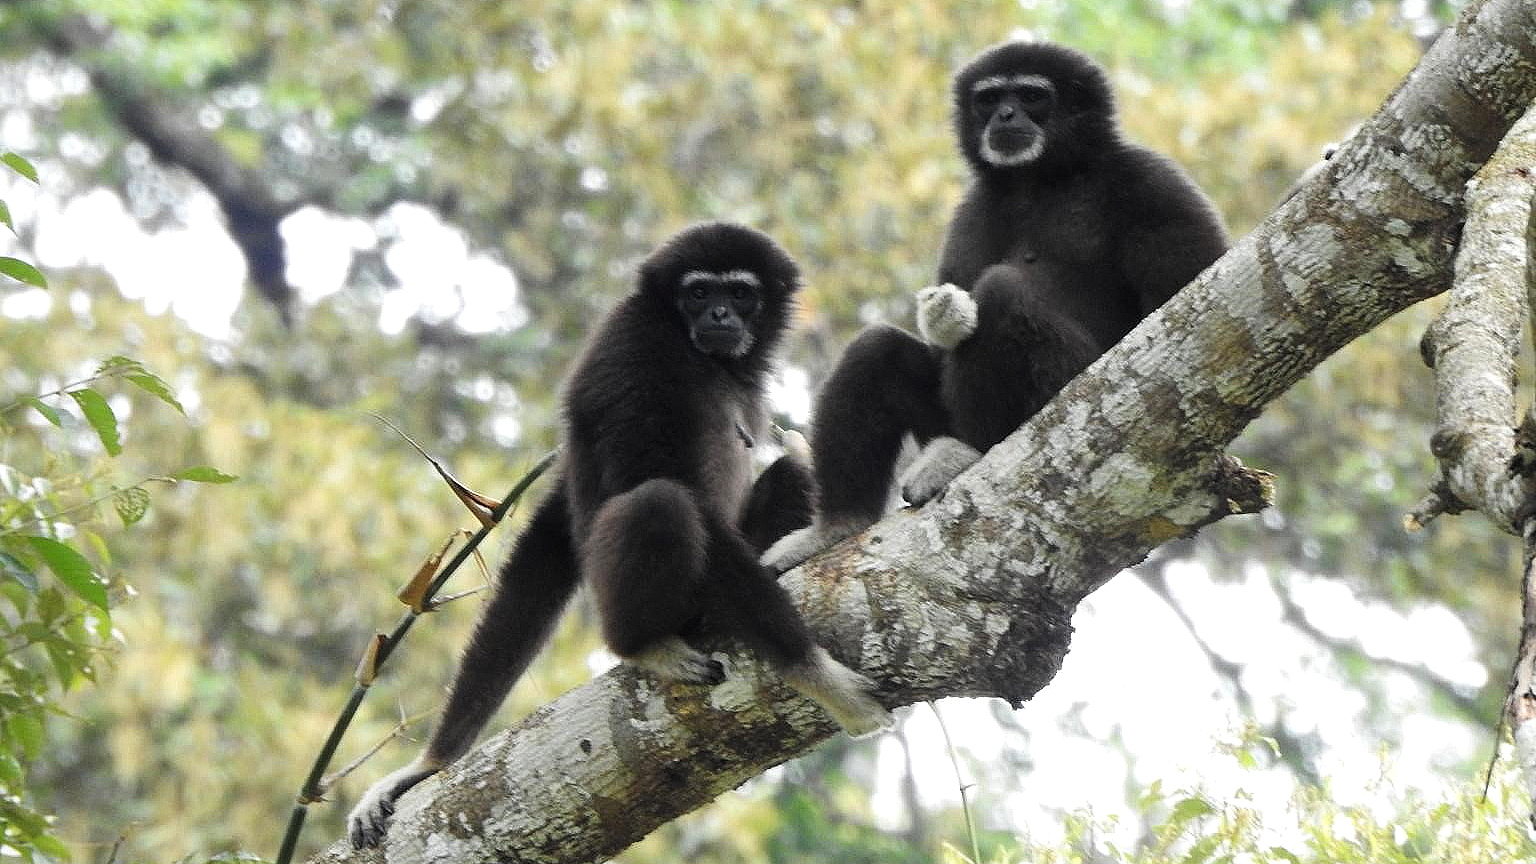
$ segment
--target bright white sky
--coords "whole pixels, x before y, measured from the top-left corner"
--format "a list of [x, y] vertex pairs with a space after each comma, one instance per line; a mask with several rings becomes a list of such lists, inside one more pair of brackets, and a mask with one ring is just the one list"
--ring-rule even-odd
[[[1131, 576], [1121, 576], [1082, 605], [1070, 654], [1060, 675], [1014, 718], [1028, 732], [1032, 770], [1001, 789], [984, 777], [987, 794], [1006, 794], [1012, 825], [1042, 841], [1059, 833], [1059, 811], [1092, 807], [1098, 816], [1119, 812], [1126, 765], [1112, 748], [1061, 730], [1058, 720], [1076, 709], [1082, 725], [1094, 738], [1120, 737], [1137, 756], [1136, 779], [1144, 784], [1160, 778], [1167, 789], [1202, 782], [1218, 798], [1240, 787], [1282, 812], [1293, 788], [1283, 773], [1237, 773], [1214, 745], [1233, 740], [1244, 721], [1184, 627], [1162, 601]], [[1433, 795], [1442, 787], [1443, 767], [1486, 755], [1492, 733], [1422, 714], [1423, 694], [1405, 678], [1386, 672], [1403, 723], [1400, 741], [1359, 740], [1358, 722], [1365, 700], [1336, 681], [1328, 656], [1280, 622], [1280, 605], [1257, 568], [1240, 582], [1217, 584], [1198, 566], [1173, 567], [1171, 582], [1208, 643], [1227, 659], [1248, 664], [1244, 679], [1266, 716], [1281, 704], [1293, 728], [1316, 729], [1329, 746], [1322, 765], [1338, 801], [1367, 801], [1381, 772], [1380, 751], [1387, 747], [1396, 784]], [[36, 248], [24, 252], [47, 270], [88, 263], [105, 266], [128, 297], [141, 299], [151, 314], [170, 310], [213, 341], [231, 338], [231, 317], [243, 292], [244, 264], [209, 196], [199, 193], [187, 204], [188, 226], [146, 234], [114, 193], [101, 188], [63, 202], [51, 199], [28, 182], [4, 180], [0, 192], [18, 223], [38, 225]], [[342, 288], [352, 251], [372, 248], [382, 235], [398, 237], [385, 259], [402, 284], [385, 295], [378, 326], [394, 334], [419, 310], [479, 333], [526, 324], [513, 272], [470, 247], [464, 234], [419, 206], [401, 204], [374, 223], [305, 209], [282, 224], [290, 261], [288, 273], [304, 304], [316, 304]], [[1436, 672], [1473, 690], [1486, 679], [1464, 625], [1443, 608], [1425, 607], [1407, 615], [1356, 600], [1339, 581], [1293, 575], [1298, 597], [1317, 626], [1341, 637], [1361, 639], [1369, 652], [1432, 665]], [[931, 804], [957, 802], [953, 770], [931, 710], [919, 705], [902, 713], [914, 743], [918, 787]], [[985, 701], [951, 699], [940, 704], [952, 733], [961, 744], [967, 783], [977, 779], [973, 766], [997, 763], [1004, 736]], [[877, 748], [880, 779], [874, 800], [882, 820], [895, 828], [904, 817], [897, 782], [905, 769], [900, 744], [890, 737], [863, 745]], [[62, 283], [49, 290], [0, 291], [0, 315], [17, 319], [44, 314], [69, 288]], [[802, 424], [810, 413], [810, 384], [804, 372], [790, 368], [774, 385], [770, 397]], [[981, 817], [990, 825], [1005, 817], [993, 811]]]

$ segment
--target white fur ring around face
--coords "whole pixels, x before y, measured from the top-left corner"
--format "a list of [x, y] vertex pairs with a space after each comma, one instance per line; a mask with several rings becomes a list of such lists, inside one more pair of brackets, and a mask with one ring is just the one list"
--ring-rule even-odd
[[947, 284], [925, 288], [917, 292], [917, 322], [920, 335], [928, 342], [950, 351], [975, 331], [977, 324], [977, 308], [974, 299], [966, 292], [952, 284]]

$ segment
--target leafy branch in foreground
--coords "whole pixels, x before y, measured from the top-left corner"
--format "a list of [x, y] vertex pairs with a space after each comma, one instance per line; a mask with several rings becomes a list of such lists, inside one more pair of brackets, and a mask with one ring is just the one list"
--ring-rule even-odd
[[[92, 466], [75, 457], [75, 440], [52, 441], [85, 422], [111, 458], [123, 452], [119, 418], [99, 386], [119, 380], [147, 393], [185, 416], [186, 412], [167, 382], [135, 359], [116, 355], [101, 362], [91, 375], [49, 391], [0, 400], [0, 449], [14, 464], [0, 464], [0, 600], [11, 606], [0, 615], [0, 850], [23, 861], [68, 859], [68, 852], [53, 832], [53, 818], [30, 802], [27, 765], [41, 755], [48, 740], [45, 727], [50, 714], [60, 714], [58, 695], [82, 681], [95, 682], [99, 660], [113, 637], [111, 606], [131, 590], [114, 571], [108, 543], [95, 530], [100, 505], [109, 500], [124, 528], [144, 519], [150, 504], [149, 483], [226, 482], [237, 479], [205, 465], [146, 477], [123, 486], [101, 482]], [[0, 255], [0, 274], [45, 289], [48, 283], [31, 264]], [[35, 183], [36, 170], [23, 156], [0, 152], [0, 165]], [[17, 422], [24, 407], [42, 417], [46, 424]], [[9, 208], [0, 200], [0, 223], [15, 231]], [[22, 468], [23, 453], [43, 465]]]

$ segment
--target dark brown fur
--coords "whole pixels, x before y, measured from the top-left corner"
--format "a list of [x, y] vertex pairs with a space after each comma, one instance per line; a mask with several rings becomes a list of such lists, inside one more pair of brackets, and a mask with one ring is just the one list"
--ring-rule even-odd
[[[445, 711], [421, 758], [374, 785], [350, 819], [354, 846], [379, 842], [396, 797], [464, 752], [542, 645], [580, 578], [591, 586], [605, 643], [622, 659], [695, 684], [722, 681], [723, 666], [684, 641], [706, 629], [741, 638], [782, 671], [790, 682], [810, 680], [806, 695], [868, 699], [848, 686], [864, 679], [826, 674], [827, 664], [785, 591], [756, 559], [766, 544], [811, 520], [810, 481], [807, 469], [786, 455], [752, 483], [749, 442], [765, 432], [764, 388], [771, 358], [785, 328], [799, 273], [792, 260], [767, 237], [740, 226], [712, 223], [686, 230], [659, 248], [641, 267], [637, 289], [622, 300], [592, 335], [565, 388], [562, 466], [558, 488], [541, 504], [499, 574], [498, 583], [463, 656]], [[696, 313], [682, 309], [688, 274], [749, 271], [758, 282], [755, 295], [730, 280], [703, 281]]]

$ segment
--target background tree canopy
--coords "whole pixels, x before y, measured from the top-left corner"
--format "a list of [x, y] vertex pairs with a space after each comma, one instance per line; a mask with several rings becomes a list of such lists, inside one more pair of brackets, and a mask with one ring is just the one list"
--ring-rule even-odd
[[[677, 228], [705, 217], [746, 221], [774, 236], [802, 262], [808, 283], [779, 398], [786, 422], [805, 423], [806, 396], [859, 326], [878, 319], [910, 326], [912, 291], [931, 281], [944, 224], [965, 183], [948, 123], [948, 74], [986, 44], [1025, 34], [1074, 44], [1109, 67], [1129, 136], [1177, 158], [1212, 195], [1238, 237], [1276, 205], [1301, 171], [1383, 101], [1451, 10], [1429, 3], [868, 0], [841, 4], [765, 0], [469, 3], [381, 0], [257, 4], [222, 0], [0, 2], [0, 147], [31, 159], [41, 183], [0, 178], [18, 238], [0, 247], [48, 273], [47, 290], [0, 279], [0, 404], [77, 379], [106, 357], [128, 354], [167, 378], [188, 416], [153, 409], [150, 395], [115, 396], [127, 450], [106, 458], [97, 439], [26, 414], [1, 416], [5, 464], [113, 483], [204, 462], [241, 477], [233, 485], [162, 492], [131, 531], [97, 520], [124, 589], [99, 683], [71, 688], [26, 764], [26, 792], [77, 859], [163, 860], [241, 848], [271, 855], [296, 785], [336, 711], [365, 638], [396, 615], [393, 588], [466, 517], [421, 460], [365, 412], [388, 415], [474, 487], [495, 495], [554, 442], [556, 385], [588, 324], [624, 290], [639, 256]], [[1487, 757], [1516, 626], [1515, 549], [1480, 520], [1444, 520], [1413, 536], [1400, 525], [1432, 476], [1433, 383], [1412, 348], [1434, 310], [1416, 307], [1335, 356], [1253, 424], [1233, 452], [1280, 477], [1278, 506], [1262, 516], [1224, 522], [1160, 555], [1079, 617], [1073, 657], [1085, 658], [1024, 710], [945, 704], [965, 726], [960, 756], [989, 856], [1035, 841], [1092, 846], [1082, 825], [1059, 817], [1086, 801], [1056, 785], [1063, 752], [1099, 773], [1097, 812], [1122, 815], [1108, 835], [1153, 849], [1171, 788], [1198, 762], [1087, 683], [1104, 669], [1163, 688], [1222, 732], [1221, 716], [1252, 717], [1277, 748], [1233, 783], [1270, 789], [1376, 774], [1379, 747], [1401, 763], [1413, 789], [1472, 777]], [[965, 833], [932, 716], [918, 710], [883, 744], [835, 742], [666, 829], [620, 860], [926, 861]], [[356, 755], [406, 717], [431, 716], [478, 601], [465, 599], [426, 621], [374, 693], [341, 755]], [[502, 712], [503, 721], [527, 712], [606, 664], [585, 616], [573, 615]], [[337, 836], [350, 799], [405, 751], [392, 747], [314, 812], [309, 841]]]

